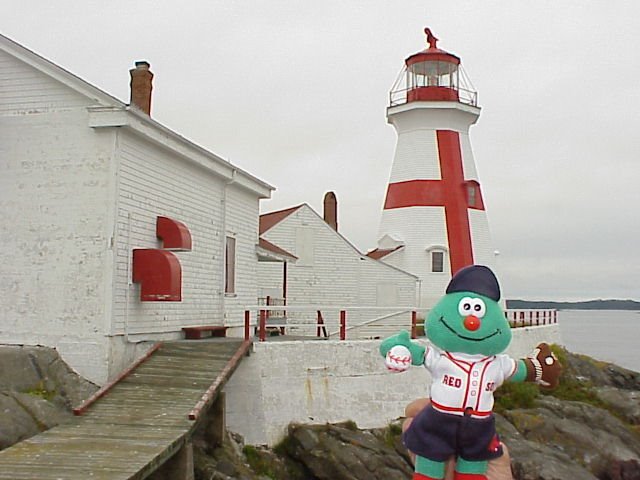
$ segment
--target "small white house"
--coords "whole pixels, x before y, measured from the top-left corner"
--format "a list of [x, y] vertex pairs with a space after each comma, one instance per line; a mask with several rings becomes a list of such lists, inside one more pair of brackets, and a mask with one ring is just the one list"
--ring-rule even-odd
[[150, 117], [152, 75], [146, 62], [138, 62], [131, 72], [132, 105], [125, 104], [4, 36], [0, 36], [0, 239], [0, 344], [40, 344], [57, 348], [64, 359], [83, 376], [97, 383], [105, 382], [148, 347], [145, 342], [182, 337], [182, 327], [205, 325], [229, 326], [228, 335], [242, 335], [243, 308], [257, 302], [257, 255], [269, 253], [258, 245], [259, 199], [269, 198], [273, 187], [161, 125]]
[[[348, 338], [384, 336], [385, 332], [383, 325], [388, 325], [391, 331], [397, 331], [398, 315], [404, 325], [410, 325], [411, 311], [416, 302], [417, 277], [401, 270], [368, 257], [362, 253], [337, 231], [337, 213], [335, 197], [331, 191], [325, 198], [324, 219], [306, 204], [279, 211], [264, 214], [260, 216], [260, 237], [297, 257], [295, 263], [260, 263], [258, 268], [261, 297], [282, 298], [291, 309], [286, 315], [288, 323], [316, 322], [319, 309], [330, 333], [337, 333], [339, 310], [346, 310], [347, 318]], [[355, 327], [363, 322], [367, 327]], [[296, 329], [287, 327], [293, 333]], [[307, 328], [307, 333], [314, 331]]]

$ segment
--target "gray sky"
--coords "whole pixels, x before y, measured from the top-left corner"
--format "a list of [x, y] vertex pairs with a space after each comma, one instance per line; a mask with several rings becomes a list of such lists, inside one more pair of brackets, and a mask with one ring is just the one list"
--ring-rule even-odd
[[496, 1], [365, 0], [283, 1], [184, 0], [178, 3], [143, 0], [80, 1], [4, 0], [0, 4], [0, 32], [118, 98], [128, 102], [128, 71], [136, 60], [148, 60], [155, 74], [152, 116], [168, 127], [277, 187], [272, 199], [262, 204], [265, 212], [306, 202], [321, 213], [323, 193], [333, 189], [338, 197], [340, 231], [364, 252], [374, 246], [395, 145], [395, 132], [384, 120], [389, 91], [406, 57], [426, 47], [423, 28], [429, 25], [440, 40], [439, 47], [461, 56], [464, 68], [479, 93], [482, 115], [470, 133], [495, 247], [499, 253], [500, 280], [507, 298], [575, 300], [594, 298], [640, 298], [640, 133], [640, 25], [640, 3], [632, 0]]

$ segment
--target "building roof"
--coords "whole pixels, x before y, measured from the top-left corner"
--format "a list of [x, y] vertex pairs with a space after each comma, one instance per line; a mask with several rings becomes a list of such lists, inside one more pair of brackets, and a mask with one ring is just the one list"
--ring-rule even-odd
[[302, 207], [302, 205], [297, 206], [286, 209], [268, 213], [260, 215], [259, 222], [259, 234], [261, 235], [282, 221], [295, 211]]
[[297, 261], [298, 257], [262, 238], [259, 238], [259, 242], [257, 246], [257, 250], [260, 261], [269, 261], [292, 262]]
[[262, 198], [269, 198], [274, 187], [263, 181], [180, 135], [158, 122], [135, 107], [130, 106], [7, 37], [0, 33], [0, 50], [18, 59], [33, 68], [54, 79], [73, 90], [96, 102], [96, 106], [89, 107], [89, 126], [93, 128], [110, 127], [123, 127], [130, 128], [157, 144], [176, 152], [179, 156], [197, 164], [208, 170], [212, 171], [238, 185], [257, 193]]
[[373, 259], [378, 260], [404, 247], [404, 245], [400, 245], [394, 248], [385, 249], [381, 249], [377, 248], [371, 251], [366, 253], [366, 256]]
[[[305, 207], [309, 209], [312, 214], [318, 219], [320, 223], [324, 225], [329, 229], [352, 249], [355, 254], [360, 256], [360, 260], [375, 261], [379, 260], [369, 254], [364, 254], [344, 236], [339, 232], [335, 230], [312, 208], [306, 203], [300, 205], [286, 209], [268, 213], [260, 216], [260, 226], [259, 230], [261, 235], [281, 222], [293, 213], [301, 208]], [[392, 265], [382, 262], [378, 262], [387, 268], [399, 271], [414, 278], [418, 278], [417, 276]], [[387, 255], [405, 246], [401, 245], [393, 249], [387, 251]]]

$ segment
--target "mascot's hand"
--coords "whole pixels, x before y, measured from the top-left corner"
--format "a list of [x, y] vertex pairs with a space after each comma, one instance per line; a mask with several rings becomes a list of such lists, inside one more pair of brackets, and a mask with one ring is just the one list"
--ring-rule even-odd
[[525, 360], [527, 367], [527, 381], [532, 381], [539, 384], [544, 389], [552, 389], [557, 387], [562, 370], [562, 366], [553, 353], [549, 345], [545, 343], [540, 343], [534, 350]]
[[380, 346], [380, 354], [384, 357], [386, 357], [388, 352], [395, 346], [402, 346], [408, 349], [411, 355], [411, 363], [416, 366], [421, 365], [424, 361], [425, 347], [411, 341], [410, 335], [408, 331], [404, 330], [399, 333], [383, 340]]

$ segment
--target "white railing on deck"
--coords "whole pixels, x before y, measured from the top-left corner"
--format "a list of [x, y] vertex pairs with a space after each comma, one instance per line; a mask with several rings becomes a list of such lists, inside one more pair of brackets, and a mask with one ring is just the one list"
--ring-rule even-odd
[[505, 316], [509, 322], [512, 328], [518, 328], [530, 326], [540, 326], [556, 324], [558, 323], [558, 319], [557, 310], [553, 309], [509, 309], [505, 311]]
[[[245, 337], [252, 327], [257, 329], [257, 334], [261, 342], [266, 339], [267, 331], [273, 329], [288, 335], [328, 338], [335, 337], [346, 340], [348, 331], [350, 339], [377, 338], [392, 334], [401, 329], [411, 330], [414, 339], [416, 335], [417, 315], [415, 307], [363, 307], [351, 306], [347, 307], [333, 306], [298, 305], [294, 306], [270, 305], [249, 306], [245, 313]], [[293, 318], [292, 313], [305, 313], [307, 320]], [[359, 319], [364, 315], [369, 318], [363, 320]]]
[[[402, 329], [410, 330], [412, 338], [416, 338], [418, 327], [417, 310], [412, 307], [363, 307], [351, 306], [347, 307], [331, 306], [297, 306], [275, 305], [270, 302], [266, 302], [260, 305], [249, 307], [245, 312], [245, 339], [250, 338], [252, 326], [256, 330], [260, 341], [265, 341], [269, 330], [277, 330], [280, 334], [324, 338], [337, 337], [344, 341], [349, 333], [349, 339], [380, 338], [393, 334]], [[558, 323], [558, 315], [556, 309], [510, 309], [505, 311], [505, 316], [512, 328], [552, 325]], [[307, 314], [307, 318], [313, 317], [314, 320], [301, 321], [286, 314], [290, 312], [301, 312]], [[375, 317], [364, 320], [358, 320], [359, 314], [368, 313], [377, 313]], [[355, 314], [356, 319], [350, 319]]]

